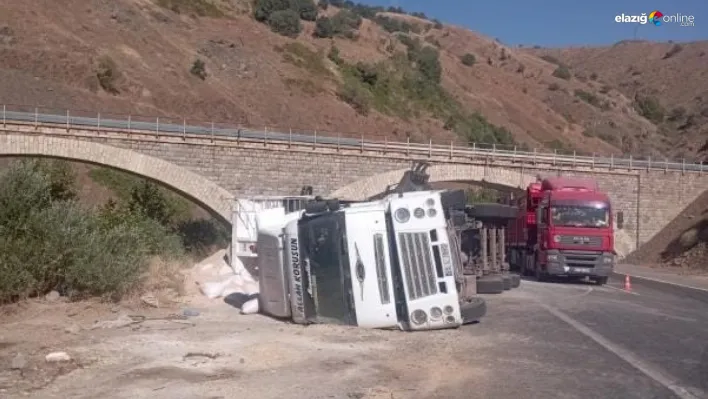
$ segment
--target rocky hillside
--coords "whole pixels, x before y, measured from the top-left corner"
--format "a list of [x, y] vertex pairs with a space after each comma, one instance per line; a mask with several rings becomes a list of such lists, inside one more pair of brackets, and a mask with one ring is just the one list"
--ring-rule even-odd
[[[699, 152], [698, 138], [708, 112], [704, 108], [708, 83], [704, 72], [706, 43], [686, 44], [679, 51], [666, 44], [624, 43], [620, 49], [576, 49], [555, 52], [512, 48], [477, 33], [396, 9], [377, 8], [336, 0], [261, 0], [70, 0], [59, 2], [6, 0], [0, 14], [0, 102], [116, 113], [128, 113], [240, 124], [256, 127], [304, 129], [378, 138], [470, 142], [484, 142], [582, 152], [664, 154], [680, 139], [692, 144], [685, 156]], [[634, 80], [653, 92], [635, 97]], [[641, 60], [639, 54], [652, 56]]]
[[619, 138], [611, 141], [620, 142], [624, 149], [636, 153], [644, 153], [648, 150], [644, 143], [650, 142], [658, 149], [672, 157], [692, 159], [698, 155], [698, 160], [705, 161], [708, 156], [708, 41], [693, 43], [654, 43], [643, 41], [621, 42], [605, 48], [533, 49], [527, 51], [555, 64], [566, 66], [572, 71], [573, 79], [593, 84], [599, 92], [611, 97], [622, 97], [633, 100], [632, 107], [649, 122], [643, 131], [628, 131], [623, 135], [618, 131], [612, 131], [611, 126], [597, 125], [595, 135]]

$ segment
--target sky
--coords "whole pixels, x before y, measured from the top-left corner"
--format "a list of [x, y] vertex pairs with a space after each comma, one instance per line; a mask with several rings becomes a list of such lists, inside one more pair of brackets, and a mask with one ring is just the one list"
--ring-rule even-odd
[[[615, 43], [621, 40], [635, 39], [682, 42], [708, 39], [708, 0], [657, 0], [653, 1], [625, 0], [597, 0], [593, 1], [571, 0], [489, 0], [485, 1], [467, 0], [358, 0], [366, 4], [401, 7], [408, 12], [418, 11], [445, 23], [463, 26], [493, 38], [497, 38], [507, 45], [515, 45], [551, 47], [606, 45]], [[636, 23], [615, 23], [615, 16], [623, 13], [629, 15], [649, 14], [654, 10], [659, 10], [665, 15], [681, 14], [694, 17], [695, 27], [684, 27], [674, 23], [655, 26], [650, 23], [643, 25]]]

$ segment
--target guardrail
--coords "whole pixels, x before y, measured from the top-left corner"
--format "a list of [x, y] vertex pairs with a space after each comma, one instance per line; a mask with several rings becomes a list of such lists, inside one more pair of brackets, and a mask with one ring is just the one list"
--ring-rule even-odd
[[703, 172], [708, 170], [708, 165], [701, 163], [691, 163], [671, 161], [667, 159], [660, 161], [649, 159], [627, 158], [611, 156], [592, 156], [568, 155], [558, 152], [520, 151], [516, 149], [492, 144], [455, 145], [454, 141], [447, 145], [433, 144], [432, 140], [426, 144], [411, 142], [375, 141], [337, 136], [336, 137], [290, 131], [286, 133], [276, 131], [218, 127], [212, 122], [208, 126], [190, 125], [183, 119], [182, 124], [166, 123], [158, 117], [151, 121], [126, 116], [119, 119], [101, 117], [100, 113], [95, 116], [78, 116], [69, 111], [61, 114], [40, 112], [38, 107], [32, 112], [2, 105], [2, 123], [4, 128], [8, 123], [18, 122], [26, 124], [62, 126], [69, 130], [73, 128], [126, 130], [130, 132], [175, 135], [189, 135], [230, 138], [271, 142], [296, 143], [329, 146], [375, 151], [392, 152], [401, 152], [410, 155], [462, 157], [489, 157], [504, 161], [534, 163], [542, 163], [605, 168], [613, 169], [618, 168], [632, 170], [662, 170]]

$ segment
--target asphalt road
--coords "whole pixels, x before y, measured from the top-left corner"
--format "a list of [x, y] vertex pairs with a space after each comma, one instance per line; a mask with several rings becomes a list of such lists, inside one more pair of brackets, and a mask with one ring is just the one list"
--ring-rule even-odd
[[463, 327], [468, 334], [482, 338], [490, 345], [462, 348], [455, 356], [467, 358], [471, 367], [478, 367], [481, 359], [494, 374], [484, 378], [467, 379], [464, 383], [442, 389], [435, 397], [446, 398], [620, 398], [624, 399], [673, 398], [708, 398], [708, 304], [685, 296], [675, 290], [665, 291], [634, 282], [631, 294], [621, 290], [622, 281], [612, 280], [604, 287], [580, 284], [541, 283], [524, 280], [520, 288], [495, 296], [486, 296], [490, 311], [482, 323]]

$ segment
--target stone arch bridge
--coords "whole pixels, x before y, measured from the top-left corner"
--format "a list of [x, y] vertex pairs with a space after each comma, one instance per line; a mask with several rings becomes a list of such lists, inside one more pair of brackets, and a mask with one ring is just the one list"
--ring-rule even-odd
[[311, 185], [316, 193], [351, 199], [363, 199], [376, 195], [397, 182], [414, 160], [431, 162], [431, 181], [475, 181], [495, 187], [523, 188], [539, 174], [549, 174], [594, 177], [613, 200], [614, 212], [624, 212], [625, 227], [621, 233], [627, 247], [623, 252], [628, 252], [650, 239], [708, 187], [708, 171], [648, 167], [640, 169], [630, 164], [622, 167], [595, 166], [549, 156], [532, 159], [504, 156], [459, 154], [453, 150], [415, 151], [399, 146], [327, 144], [288, 140], [274, 140], [206, 135], [119, 128], [72, 126], [53, 123], [4, 122], [0, 127], [0, 156], [33, 156], [61, 158], [108, 166], [146, 177], [171, 188], [194, 200], [223, 219], [229, 220], [234, 198], [258, 195], [297, 195], [303, 185]]

